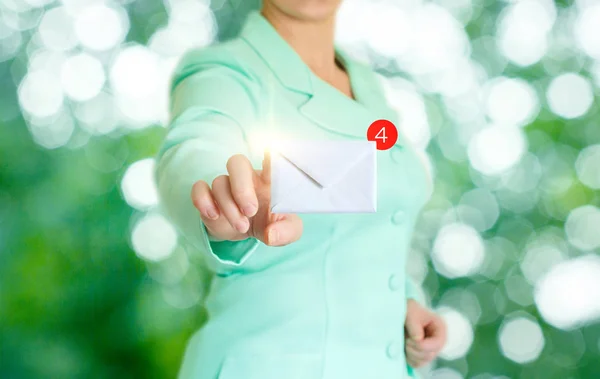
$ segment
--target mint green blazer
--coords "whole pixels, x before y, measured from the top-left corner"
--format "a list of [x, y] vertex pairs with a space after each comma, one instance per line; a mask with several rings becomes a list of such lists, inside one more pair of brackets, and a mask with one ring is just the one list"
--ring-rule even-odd
[[173, 76], [171, 91], [171, 119], [166, 138], [157, 159], [156, 176], [162, 207], [181, 235], [182, 243], [202, 256], [202, 264], [215, 274], [204, 302], [209, 318], [189, 341], [179, 374], [179, 378], [212, 379], [397, 379], [413, 375], [404, 360], [404, 323], [407, 298], [416, 298], [418, 293], [406, 276], [405, 260], [418, 213], [430, 196], [431, 183], [426, 164], [402, 133], [392, 149], [377, 152], [378, 212], [369, 214], [303, 214], [304, 231], [300, 240], [285, 247], [269, 247], [254, 239], [235, 242], [214, 242], [209, 239], [198, 212], [191, 203], [190, 194], [193, 183], [201, 179], [211, 183], [216, 176], [226, 173], [226, 160], [236, 153], [246, 154], [257, 169], [261, 168], [263, 153], [259, 142], [278, 136], [308, 140], [365, 140], [368, 126], [375, 120], [388, 119], [398, 124], [397, 114], [388, 107], [378, 78], [374, 72], [338, 51], [338, 57], [349, 74], [356, 100], [352, 100], [313, 74], [294, 51], [259, 13], [250, 14], [239, 37], [222, 44], [191, 51], [183, 57]]

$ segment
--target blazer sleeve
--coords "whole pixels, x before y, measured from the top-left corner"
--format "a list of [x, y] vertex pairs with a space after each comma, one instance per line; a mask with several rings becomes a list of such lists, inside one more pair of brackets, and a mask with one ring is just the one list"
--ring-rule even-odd
[[411, 278], [407, 275], [406, 278], [406, 282], [405, 286], [406, 290], [406, 296], [407, 300], [412, 299], [422, 304], [424, 304], [424, 300], [422, 295], [417, 285], [413, 282]]
[[253, 238], [234, 242], [226, 241], [216, 242], [211, 240], [197, 210], [192, 204], [191, 189], [196, 181], [203, 180], [210, 184], [218, 176], [226, 173], [226, 162], [233, 154], [243, 154], [250, 157], [247, 136], [248, 128], [258, 119], [256, 84], [251, 77], [230, 55], [209, 50], [191, 52], [183, 58], [176, 69], [171, 82], [170, 117], [167, 134], [157, 157], [156, 180], [162, 209], [187, 243], [200, 252], [210, 268], [217, 273], [225, 273], [242, 264], [258, 247], [259, 241]]

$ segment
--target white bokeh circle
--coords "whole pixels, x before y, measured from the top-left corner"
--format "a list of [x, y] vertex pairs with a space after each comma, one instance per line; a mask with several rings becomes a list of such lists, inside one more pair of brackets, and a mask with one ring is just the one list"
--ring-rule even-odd
[[492, 176], [504, 173], [518, 164], [527, 151], [527, 141], [521, 128], [514, 126], [491, 125], [478, 131], [469, 142], [467, 151], [468, 151], [469, 160], [473, 168], [484, 174]]
[[86, 53], [79, 53], [68, 58], [64, 61], [60, 74], [60, 78], [65, 94], [75, 101], [84, 101], [92, 99], [100, 93], [104, 85], [106, 77], [102, 64], [98, 59]]
[[158, 204], [158, 193], [154, 178], [155, 161], [152, 157], [132, 163], [127, 169], [122, 179], [121, 186], [124, 198], [129, 205], [139, 210], [145, 210]]
[[585, 148], [580, 152], [575, 165], [578, 178], [584, 184], [590, 188], [600, 190], [600, 164], [597, 163], [600, 162], [600, 144], [596, 144]]
[[513, 361], [521, 364], [531, 362], [537, 359], [541, 353], [545, 343], [545, 339], [539, 324], [527, 317], [516, 317], [506, 321], [501, 325], [498, 336], [499, 343], [502, 354]]
[[164, 217], [157, 213], [152, 213], [143, 217], [134, 225], [131, 237], [133, 249], [140, 258], [150, 261], [160, 261], [169, 257], [176, 250], [178, 237], [176, 231], [172, 224]]
[[594, 99], [594, 95], [592, 86], [587, 79], [576, 73], [565, 73], [554, 78], [549, 85], [547, 89], [546, 95], [549, 107], [552, 112], [561, 117], [567, 119], [571, 119], [580, 117], [586, 114], [592, 105]]
[[445, 345], [439, 355], [442, 358], [446, 360], [454, 360], [465, 356], [469, 351], [472, 345], [474, 337], [473, 327], [469, 321], [468, 318], [458, 311], [452, 308], [443, 306], [437, 309], [437, 313], [444, 319], [447, 327], [447, 340]]
[[494, 123], [523, 126], [529, 124], [537, 115], [539, 111], [539, 102], [534, 88], [523, 79], [501, 77], [493, 80], [488, 84], [488, 88], [486, 102], [486, 107], [487, 113]]
[[485, 258], [485, 247], [481, 237], [477, 231], [471, 226], [460, 223], [453, 223], [444, 226], [439, 232], [435, 240], [432, 253], [432, 257], [435, 268], [440, 274], [450, 278], [469, 276], [478, 272]]
[[536, 284], [534, 296], [537, 307], [544, 320], [555, 327], [568, 330], [594, 322], [600, 318], [600, 291], [592, 290], [600, 288], [600, 257], [590, 254], [557, 264]]

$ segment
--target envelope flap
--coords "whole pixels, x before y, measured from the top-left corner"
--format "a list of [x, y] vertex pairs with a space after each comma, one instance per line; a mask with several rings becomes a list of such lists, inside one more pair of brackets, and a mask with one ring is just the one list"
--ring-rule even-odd
[[376, 144], [371, 141], [361, 141], [354, 140], [350, 141], [289, 141], [278, 143], [276, 147], [272, 149], [289, 161], [322, 186], [327, 187], [335, 183], [349, 171], [355, 165], [368, 154], [375, 154]]

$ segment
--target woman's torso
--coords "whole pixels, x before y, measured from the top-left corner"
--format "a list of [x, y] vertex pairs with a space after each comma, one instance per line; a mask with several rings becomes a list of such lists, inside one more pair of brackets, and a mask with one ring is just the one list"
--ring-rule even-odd
[[[401, 134], [397, 144], [389, 150], [377, 151], [377, 212], [368, 214], [303, 214], [304, 231], [300, 240], [285, 247], [271, 247], [261, 244], [242, 266], [226, 276], [215, 276], [205, 303], [210, 318], [189, 343], [180, 377], [204, 379], [345, 378], [400, 378], [406, 375], [403, 346], [403, 328], [406, 304], [405, 261], [417, 215], [429, 196], [431, 184], [424, 162]], [[246, 128], [249, 143], [271, 137], [307, 140], [347, 140], [366, 139], [366, 131], [371, 122], [384, 118], [397, 122], [396, 115], [381, 101], [383, 97], [370, 72], [354, 63], [347, 62], [357, 101], [351, 99], [310, 73], [300, 72], [294, 77], [295, 56], [279, 60], [270, 56], [278, 53], [278, 47], [259, 37], [265, 31], [257, 27], [236, 40], [212, 49], [222, 49], [235, 56], [253, 76], [260, 88], [256, 101], [260, 116], [257, 123]], [[259, 163], [262, 157], [259, 142], [250, 160]], [[288, 68], [285, 60], [294, 62]]]

